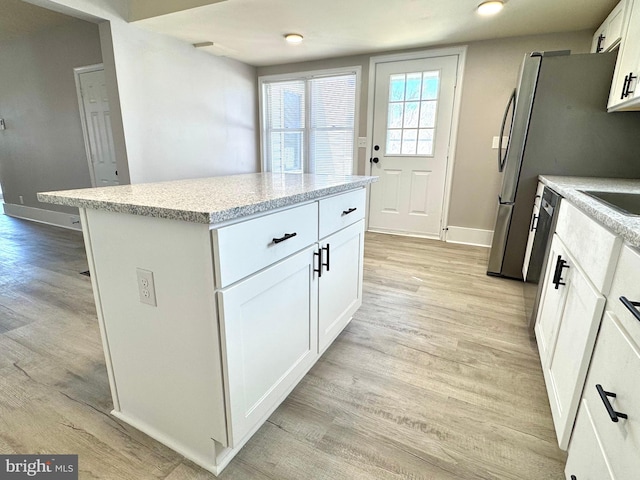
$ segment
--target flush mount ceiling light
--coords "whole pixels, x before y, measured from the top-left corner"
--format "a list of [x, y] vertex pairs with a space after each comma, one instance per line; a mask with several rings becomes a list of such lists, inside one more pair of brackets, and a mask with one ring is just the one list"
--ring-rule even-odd
[[294, 33], [290, 33], [284, 35], [285, 40], [289, 43], [296, 44], [302, 43], [303, 37], [301, 34]]
[[477, 7], [477, 11], [480, 15], [487, 16], [496, 14], [501, 11], [504, 6], [503, 1], [499, 0], [493, 0], [489, 1], [486, 1], [482, 3]]

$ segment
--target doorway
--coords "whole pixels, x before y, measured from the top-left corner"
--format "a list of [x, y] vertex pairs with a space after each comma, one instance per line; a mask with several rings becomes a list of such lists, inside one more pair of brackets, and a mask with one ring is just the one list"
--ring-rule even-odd
[[118, 174], [112, 132], [109, 105], [103, 64], [74, 68], [80, 114], [87, 158], [89, 166], [92, 186], [97, 187], [119, 185]]
[[443, 239], [446, 226], [455, 134], [460, 95], [456, 88], [461, 79], [464, 49], [450, 49], [446, 51], [423, 52], [403, 56], [373, 57], [371, 63], [370, 102], [372, 115], [370, 157], [370, 174], [379, 177], [379, 181], [371, 185], [369, 209], [369, 231]]

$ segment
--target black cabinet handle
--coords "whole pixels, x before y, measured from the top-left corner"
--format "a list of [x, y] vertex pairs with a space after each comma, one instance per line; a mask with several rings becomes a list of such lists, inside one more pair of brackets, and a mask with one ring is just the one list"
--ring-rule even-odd
[[567, 261], [562, 259], [561, 255], [558, 255], [555, 269], [554, 276], [552, 282], [555, 286], [555, 289], [558, 289], [560, 285], [566, 285], [566, 283], [562, 281], [562, 272], [564, 268], [570, 268]]
[[627, 297], [621, 296], [619, 299], [623, 304], [633, 315], [639, 322], [640, 320], [640, 311], [635, 307], [640, 307], [640, 302], [631, 301], [626, 298]]
[[321, 249], [322, 251], [326, 251], [326, 263], [321, 263], [321, 268], [325, 265], [327, 272], [330, 271], [330, 244], [327, 244], [326, 247], [322, 247]]
[[285, 233], [283, 237], [277, 238], [273, 238], [272, 241], [275, 244], [277, 244], [287, 240], [296, 236], [298, 234], [295, 232], [291, 233]]
[[537, 225], [539, 217], [539, 215], [535, 215], [535, 213], [532, 218], [530, 229], [531, 233], [532, 232], [537, 229]]
[[342, 212], [342, 215], [347, 215], [356, 211], [358, 209], [355, 207], [351, 208], [349, 208], [349, 209]]
[[633, 80], [637, 79], [637, 76], [633, 75], [633, 72], [631, 72], [627, 75], [625, 75], [625, 78], [623, 84], [623, 88], [621, 96], [621, 100], [624, 99], [630, 95], [634, 93], [634, 90], [631, 90], [631, 84]]
[[600, 384], [596, 384], [596, 388], [599, 394], [612, 421], [613, 422], [618, 422], [619, 418], [627, 419], [628, 417], [626, 414], [615, 411], [612, 406], [610, 402], [608, 397], [617, 398], [615, 393], [605, 391]]
[[[322, 250], [321, 248], [318, 252], [314, 252], [314, 265], [313, 272], [318, 273], [318, 275], [319, 279], [322, 275]], [[315, 268], [315, 257], [318, 257], [318, 269]]]
[[601, 33], [598, 37], [598, 39], [596, 49], [596, 53], [599, 53], [603, 51], [603, 49], [602, 44], [606, 37], [602, 34]]

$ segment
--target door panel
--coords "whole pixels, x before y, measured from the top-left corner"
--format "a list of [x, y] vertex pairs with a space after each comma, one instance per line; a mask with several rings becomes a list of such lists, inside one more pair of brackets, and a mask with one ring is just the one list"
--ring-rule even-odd
[[372, 184], [369, 219], [369, 229], [440, 238], [450, 137], [457, 69], [458, 55], [412, 60], [377, 63], [374, 92], [373, 156], [378, 159], [378, 163], [371, 163], [371, 174], [381, 177], [378, 183]]
[[97, 70], [79, 74], [82, 99], [82, 105], [86, 127], [87, 141], [96, 186], [102, 186], [119, 185], [110, 116], [110, 109], [106, 89], [104, 70]]

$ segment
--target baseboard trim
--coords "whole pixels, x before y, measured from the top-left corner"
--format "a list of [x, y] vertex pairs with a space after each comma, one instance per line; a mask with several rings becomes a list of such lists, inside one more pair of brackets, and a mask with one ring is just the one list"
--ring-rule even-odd
[[80, 219], [79, 215], [48, 210], [16, 204], [4, 203], [4, 213], [9, 216], [64, 228], [81, 231]]
[[489, 248], [491, 246], [493, 231], [489, 230], [476, 229], [463, 227], [449, 226], [446, 235], [446, 242], [460, 244], [485, 247]]

